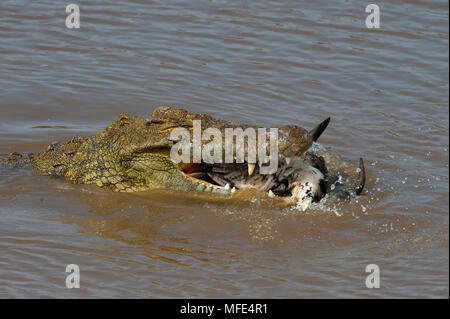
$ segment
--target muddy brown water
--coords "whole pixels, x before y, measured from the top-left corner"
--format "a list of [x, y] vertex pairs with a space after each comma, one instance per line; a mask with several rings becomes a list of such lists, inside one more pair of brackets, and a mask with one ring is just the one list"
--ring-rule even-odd
[[[157, 105], [171, 105], [233, 121], [263, 125], [267, 127], [291, 123], [310, 128], [329, 115], [333, 119], [321, 141], [353, 161], [363, 156], [370, 171], [366, 191], [357, 201], [336, 206], [320, 205], [306, 212], [280, 208], [272, 199], [250, 192], [242, 199], [224, 201], [164, 191], [125, 195], [36, 175], [31, 169], [0, 169], [0, 298], [37, 297], [75, 298], [122, 297], [199, 297], [344, 298], [349, 297], [440, 298], [449, 297], [449, 179], [448, 3], [444, 1], [392, 1], [381, 4], [381, 29], [368, 31], [365, 26], [365, 1], [252, 1], [121, 1], [76, 1], [81, 11], [81, 29], [65, 28], [65, 5], [58, 1], [34, 1], [2, 0], [0, 6], [0, 153], [42, 151], [51, 141], [62, 141], [74, 135], [91, 135], [107, 126], [121, 111], [147, 117]], [[82, 284], [78, 290], [65, 288], [67, 264], [79, 264]], [[380, 269], [380, 289], [366, 289], [365, 266], [376, 263]]]

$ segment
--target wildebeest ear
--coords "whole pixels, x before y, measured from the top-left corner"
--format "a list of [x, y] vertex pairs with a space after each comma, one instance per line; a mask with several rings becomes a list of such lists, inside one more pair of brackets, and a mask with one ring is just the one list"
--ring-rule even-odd
[[328, 117], [309, 132], [309, 133], [312, 137], [314, 142], [316, 142], [321, 135], [327, 127], [330, 121], [330, 117]]

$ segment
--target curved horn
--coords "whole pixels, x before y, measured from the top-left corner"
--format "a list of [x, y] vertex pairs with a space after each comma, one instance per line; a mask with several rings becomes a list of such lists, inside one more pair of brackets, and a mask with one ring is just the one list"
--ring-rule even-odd
[[358, 184], [355, 190], [356, 195], [359, 195], [362, 191], [365, 185], [366, 179], [366, 175], [365, 170], [364, 163], [362, 158], [360, 158], [360, 162], [359, 166], [360, 170], [358, 178]]
[[330, 121], [330, 117], [328, 117], [309, 132], [309, 133], [312, 137], [315, 143], [324, 131], [328, 125]]

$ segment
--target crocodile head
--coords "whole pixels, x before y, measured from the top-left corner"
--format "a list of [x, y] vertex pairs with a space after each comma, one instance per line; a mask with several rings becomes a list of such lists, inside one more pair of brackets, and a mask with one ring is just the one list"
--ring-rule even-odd
[[[300, 182], [309, 179], [318, 184], [319, 180], [311, 180], [311, 176], [316, 170], [305, 169], [305, 165], [289, 165], [290, 160], [304, 155], [326, 126], [327, 120], [310, 132], [300, 127], [293, 125], [278, 127], [277, 151], [280, 163], [273, 174], [263, 175], [259, 164], [249, 160], [248, 149], [244, 149], [245, 155], [240, 163], [192, 163], [178, 163], [171, 158], [171, 150], [178, 141], [171, 136], [175, 129], [184, 127], [192, 136], [194, 129], [194, 120], [201, 120], [202, 128], [216, 128], [223, 134], [226, 128], [240, 128], [244, 130], [248, 128], [260, 128], [259, 126], [241, 125], [217, 119], [205, 114], [194, 114], [181, 109], [161, 107], [154, 110], [151, 118], [142, 118], [123, 113], [101, 132], [89, 138], [74, 138], [66, 143], [54, 143], [45, 151], [36, 155], [31, 161], [38, 171], [44, 174], [62, 176], [75, 183], [91, 184], [121, 192], [130, 192], [161, 188], [184, 191], [197, 191], [221, 194], [232, 194], [242, 188], [255, 186], [265, 191], [273, 189], [273, 193], [279, 196], [285, 196], [290, 189], [295, 198], [300, 198], [304, 193], [296, 194]], [[201, 141], [204, 145], [210, 141]]]
[[[212, 127], [219, 129], [222, 133], [227, 128], [261, 128], [257, 126], [240, 125], [217, 119], [205, 114], [193, 114], [181, 109], [163, 107], [155, 109], [150, 118], [142, 118], [123, 113], [101, 132], [89, 138], [75, 138], [67, 143], [53, 144], [44, 152], [37, 154], [33, 160], [33, 164], [41, 173], [63, 176], [76, 183], [92, 184], [117, 191], [139, 191], [157, 188], [166, 188], [176, 190], [213, 192], [226, 194], [233, 193], [238, 189], [227, 185], [220, 185], [208, 176], [207, 172], [213, 169], [220, 164], [194, 163], [177, 163], [172, 160], [170, 154], [171, 149], [177, 142], [170, 134], [177, 128], [184, 128], [192, 134], [194, 127], [194, 120], [200, 120], [204, 128]], [[280, 158], [298, 157], [305, 153], [312, 144], [312, 137], [305, 129], [291, 125], [278, 128], [278, 151]], [[243, 166], [250, 176], [255, 171], [255, 163], [249, 163], [246, 148], [243, 163], [234, 163], [238, 172]]]

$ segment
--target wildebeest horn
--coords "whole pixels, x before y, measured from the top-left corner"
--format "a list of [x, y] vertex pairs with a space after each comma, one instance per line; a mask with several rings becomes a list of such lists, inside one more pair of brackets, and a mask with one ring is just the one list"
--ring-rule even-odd
[[363, 160], [361, 157], [360, 159], [359, 170], [360, 168], [358, 179], [358, 184], [355, 190], [356, 195], [359, 195], [362, 191], [365, 185], [366, 177], [365, 169]]
[[321, 135], [324, 131], [328, 125], [330, 121], [330, 117], [329, 117], [319, 124], [308, 133], [312, 136], [314, 142], [316, 142]]

